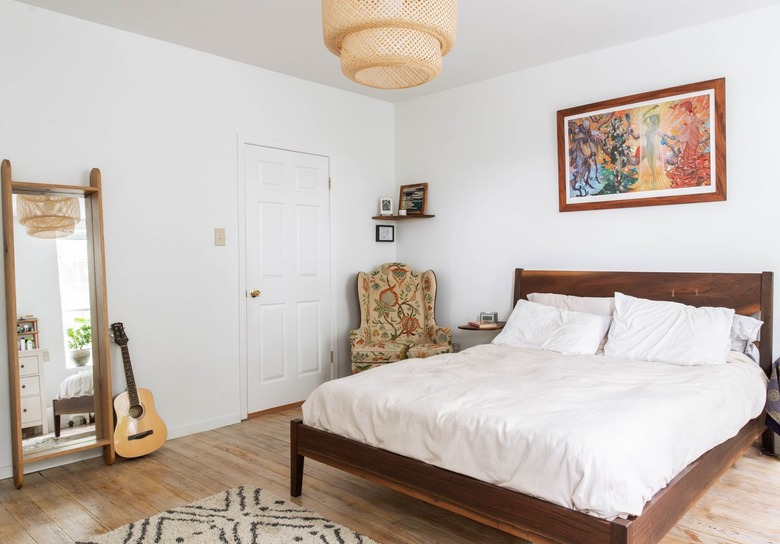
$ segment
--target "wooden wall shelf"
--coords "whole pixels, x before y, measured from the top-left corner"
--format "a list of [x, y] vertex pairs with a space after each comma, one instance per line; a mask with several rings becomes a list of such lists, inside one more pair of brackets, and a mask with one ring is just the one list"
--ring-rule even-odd
[[424, 214], [414, 214], [410, 215], [401, 216], [397, 215], [373, 216], [372, 219], [377, 220], [405, 220], [427, 218], [432, 218], [436, 215]]
[[[17, 321], [17, 349], [21, 351], [29, 349], [40, 349], [38, 322], [38, 318], [30, 317], [28, 318], [19, 318]], [[20, 343], [20, 340], [28, 341], [28, 339], [32, 341], [32, 348], [23, 347]]]

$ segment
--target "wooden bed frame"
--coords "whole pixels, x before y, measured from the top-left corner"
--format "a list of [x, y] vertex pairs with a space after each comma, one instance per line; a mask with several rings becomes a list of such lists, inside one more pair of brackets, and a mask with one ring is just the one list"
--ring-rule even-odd
[[95, 413], [94, 402], [94, 395], [85, 396], [61, 399], [53, 399], [52, 403], [54, 420], [54, 429], [55, 437], [59, 437], [61, 429], [61, 415], [79, 414], [86, 413]]
[[[302, 494], [304, 458], [308, 457], [354, 474], [509, 533], [538, 543], [591, 544], [648, 544], [658, 542], [723, 473], [750, 447], [765, 428], [763, 414], [745, 425], [736, 436], [707, 452], [688, 466], [646, 504], [642, 515], [608, 521], [462, 475], [304, 425], [301, 420], [291, 420], [291, 495], [296, 497]], [[767, 370], [772, 362], [772, 303], [773, 274], [769, 272], [750, 274], [706, 273], [603, 272], [536, 271], [516, 269], [514, 299], [527, 298], [527, 293], [540, 292], [602, 297], [612, 296], [615, 291], [638, 297], [679, 302], [696, 306], [719, 306], [735, 308], [739, 314], [750, 315], [760, 311], [762, 322], [760, 350], [762, 365]]]

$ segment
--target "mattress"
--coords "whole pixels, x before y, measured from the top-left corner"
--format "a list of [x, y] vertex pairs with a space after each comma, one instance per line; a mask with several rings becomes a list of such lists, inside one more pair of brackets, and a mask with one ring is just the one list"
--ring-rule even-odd
[[706, 451], [737, 434], [743, 424], [761, 414], [765, 404], [767, 379], [762, 370], [746, 356], [732, 352], [726, 365], [680, 366], [601, 356], [570, 356], [547, 351], [483, 344], [460, 353], [403, 361], [325, 383], [314, 391], [303, 405], [304, 424], [606, 519], [641, 514], [644, 504], [679, 472]]

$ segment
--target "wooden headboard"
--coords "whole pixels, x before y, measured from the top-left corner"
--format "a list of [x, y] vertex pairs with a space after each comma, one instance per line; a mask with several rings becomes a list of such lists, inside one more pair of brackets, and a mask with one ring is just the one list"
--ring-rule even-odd
[[694, 306], [711, 306], [733, 308], [740, 314], [747, 315], [759, 314], [763, 324], [761, 329], [759, 350], [762, 369], [769, 371], [772, 361], [772, 332], [773, 272], [751, 273], [711, 273], [560, 271], [525, 270], [518, 268], [515, 273], [513, 306], [519, 298], [526, 299], [529, 293], [552, 293], [598, 297], [612, 297], [616, 291], [632, 296], [656, 300], [672, 301]]

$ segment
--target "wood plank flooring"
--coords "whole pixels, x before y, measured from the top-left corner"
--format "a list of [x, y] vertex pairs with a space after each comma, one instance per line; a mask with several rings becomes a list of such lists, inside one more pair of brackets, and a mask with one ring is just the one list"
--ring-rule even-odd
[[[232, 426], [168, 441], [162, 449], [144, 458], [127, 460], [119, 458], [114, 466], [105, 466], [99, 458], [26, 475], [24, 488], [16, 491], [10, 479], [0, 480], [0, 544], [51, 544], [75, 542], [173, 507], [180, 506], [242, 484], [256, 485], [289, 500], [289, 420], [300, 416], [300, 408], [289, 408], [280, 412], [262, 415]], [[306, 460], [303, 496], [292, 501], [386, 544], [450, 543], [455, 544], [480, 543], [521, 544], [521, 540], [313, 461]], [[780, 459], [761, 456], [756, 448], [751, 450], [717, 483], [663, 540], [663, 544], [777, 544], [780, 540]]]

